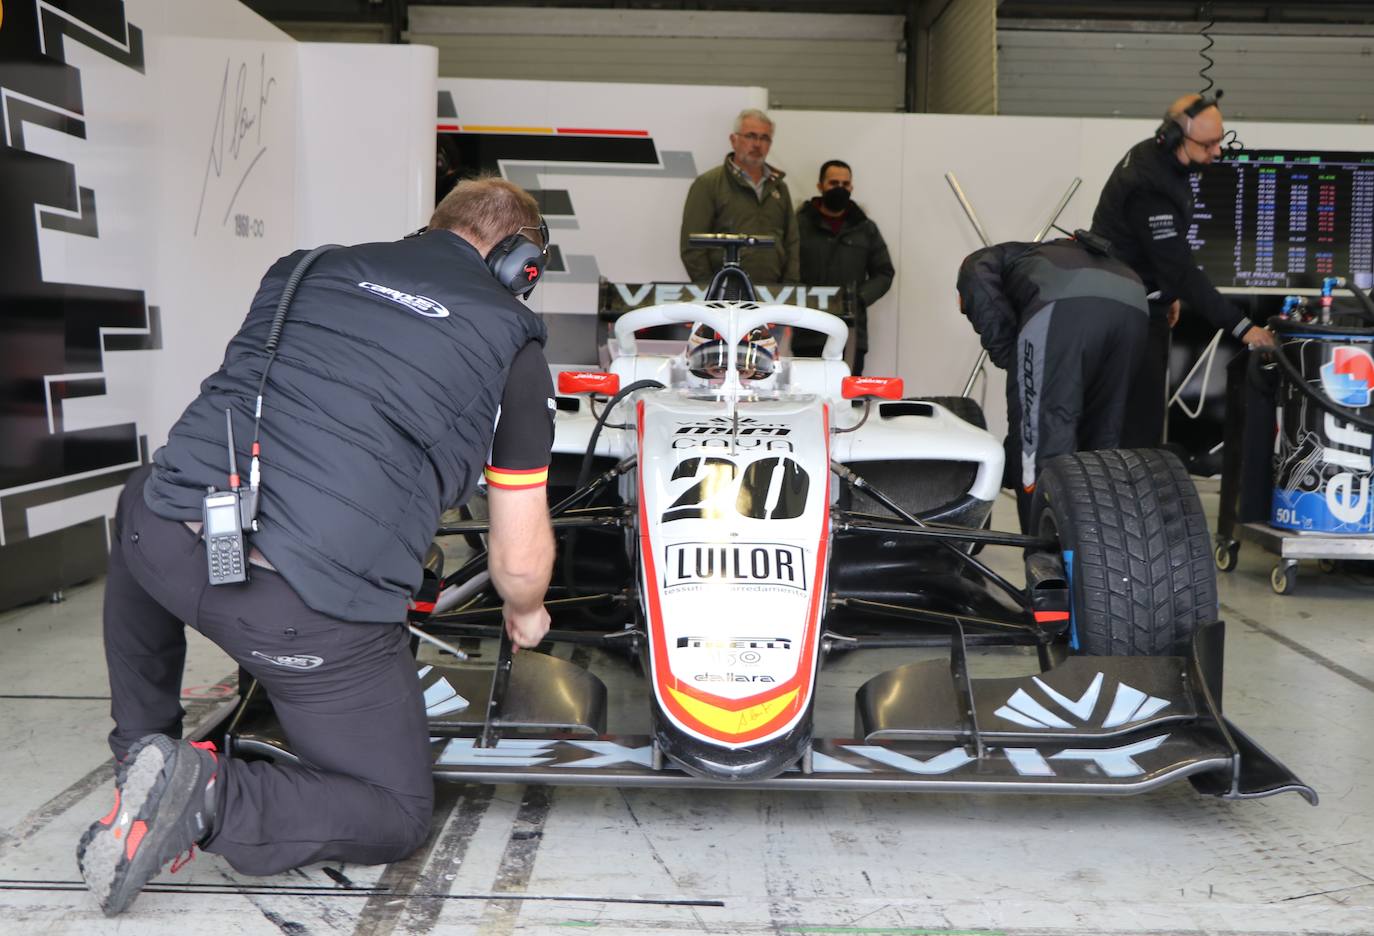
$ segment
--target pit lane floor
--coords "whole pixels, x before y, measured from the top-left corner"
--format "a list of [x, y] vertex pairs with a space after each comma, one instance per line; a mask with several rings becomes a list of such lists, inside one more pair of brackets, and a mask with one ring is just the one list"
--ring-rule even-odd
[[[1367, 777], [1374, 771], [1374, 570], [1325, 576], [1306, 568], [1298, 595], [1277, 597], [1267, 584], [1272, 557], [1247, 547], [1234, 574], [1221, 576], [1222, 615], [1228, 622], [1225, 711], [1322, 795], [1316, 810], [1294, 795], [1236, 804], [1199, 797], [1187, 783], [1134, 798], [983, 796], [442, 786], [431, 839], [416, 857], [385, 867], [318, 865], [270, 878], [244, 878], [216, 856], [203, 854], [177, 875], [163, 875], [122, 918], [105, 919], [79, 884], [73, 851], [81, 830], [109, 808], [108, 694], [100, 644], [100, 582], [70, 590], [63, 604], [30, 606], [0, 616], [0, 934], [388, 934], [635, 933], [901, 934], [1374, 934], [1374, 788]], [[855, 655], [826, 669], [820, 734], [847, 735], [852, 729], [852, 693], [874, 670], [914, 658], [889, 654]], [[185, 693], [189, 724], [207, 718], [233, 693], [229, 660], [192, 632]], [[611, 689], [612, 705], [638, 697], [628, 665], [594, 651], [585, 658]], [[1025, 671], [1027, 663], [999, 653], [972, 655], [975, 677]], [[1018, 558], [1009, 551], [992, 564], [1019, 581]], [[999, 528], [1014, 526], [1012, 505], [1004, 497], [996, 509]], [[641, 731], [646, 725], [632, 714], [610, 731]], [[1204, 502], [1215, 512], [1215, 485], [1203, 481]]]

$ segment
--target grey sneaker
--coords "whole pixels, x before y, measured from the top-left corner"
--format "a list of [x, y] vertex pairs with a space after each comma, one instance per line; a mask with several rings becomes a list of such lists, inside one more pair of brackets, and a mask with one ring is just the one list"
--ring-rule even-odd
[[212, 830], [218, 762], [213, 743], [180, 741], [161, 735], [147, 735], [132, 746], [117, 771], [114, 808], [85, 832], [77, 848], [77, 858], [82, 876], [107, 917], [121, 913], [165, 864], [207, 839]]

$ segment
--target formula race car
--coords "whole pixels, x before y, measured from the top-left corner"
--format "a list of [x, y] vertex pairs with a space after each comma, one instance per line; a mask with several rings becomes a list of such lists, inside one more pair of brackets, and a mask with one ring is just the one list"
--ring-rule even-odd
[[[736, 262], [739, 248], [763, 239], [726, 235], [727, 263], [703, 300], [629, 311], [614, 322], [604, 372], [562, 372], [550, 501], [559, 554], [547, 603], [554, 622], [547, 645], [572, 644], [574, 653], [511, 652], [485, 568], [481, 510], [438, 531], [468, 540], [472, 555], [445, 577], [438, 549], [430, 551], [431, 594], [419, 598], [411, 622], [453, 655], [419, 669], [429, 712], [436, 778], [464, 782], [1138, 794], [1186, 776], [1199, 791], [1233, 799], [1296, 791], [1315, 804], [1317, 795], [1228, 721], [1221, 712], [1223, 642], [1209, 532], [1196, 491], [1178, 459], [1163, 451], [1100, 451], [1061, 457], [1046, 467], [1034, 494], [1032, 536], [986, 528], [1003, 473], [1003, 451], [970, 399], [906, 396], [900, 379], [850, 376], [841, 356], [847, 329], [839, 318], [813, 309], [758, 302]], [[249, 690], [225, 741], [237, 755], [291, 758], [290, 747], [267, 707]], [[1005, 646], [1023, 674], [977, 680], [970, 675], [969, 649]], [[826, 675], [863, 656], [883, 662], [846, 703]], [[1024, 558], [1025, 585], [1011, 582], [980, 559], [991, 546], [1016, 549]], [[807, 329], [827, 336], [819, 359], [785, 354], [787, 329]], [[613, 692], [589, 668], [593, 647], [598, 665], [621, 668]], [[817, 729], [851, 713], [852, 736], [823, 737]], [[654, 341], [636, 333], [675, 326], [691, 337]], [[639, 727], [636, 733], [608, 734], [608, 721]]]

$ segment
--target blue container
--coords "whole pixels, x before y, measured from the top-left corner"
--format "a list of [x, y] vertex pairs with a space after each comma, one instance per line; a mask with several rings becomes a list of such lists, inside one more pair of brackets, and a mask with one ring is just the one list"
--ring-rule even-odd
[[[1271, 525], [1280, 529], [1336, 534], [1374, 535], [1374, 468], [1371, 464], [1374, 435], [1324, 410], [1292, 385], [1285, 375], [1279, 386]], [[1374, 329], [1292, 323], [1276, 319], [1271, 321], [1283, 353], [1316, 393], [1362, 415], [1374, 415]]]

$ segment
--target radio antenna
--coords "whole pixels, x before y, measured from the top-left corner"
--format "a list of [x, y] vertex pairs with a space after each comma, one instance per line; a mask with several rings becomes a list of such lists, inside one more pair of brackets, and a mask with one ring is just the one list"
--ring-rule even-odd
[[232, 419], [232, 411], [229, 407], [225, 409], [226, 418], [227, 442], [230, 473], [229, 478], [230, 490], [237, 491], [240, 486], [237, 464]]

